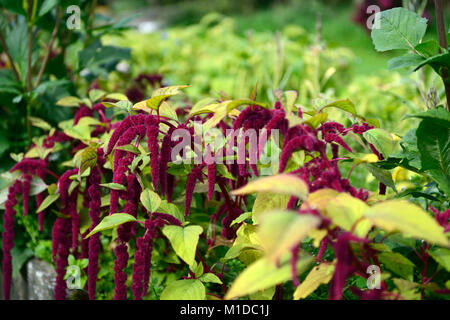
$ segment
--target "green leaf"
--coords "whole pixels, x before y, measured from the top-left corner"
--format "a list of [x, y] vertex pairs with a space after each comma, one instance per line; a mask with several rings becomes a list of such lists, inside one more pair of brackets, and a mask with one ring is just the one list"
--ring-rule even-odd
[[415, 265], [408, 259], [402, 255], [398, 253], [390, 252], [383, 252], [378, 255], [379, 259], [387, 268], [395, 273], [400, 276], [410, 281], [413, 281], [413, 273]]
[[397, 140], [395, 136], [389, 132], [383, 129], [377, 128], [365, 131], [363, 135], [368, 142], [372, 144], [376, 149], [378, 151], [385, 157], [383, 158], [388, 158], [393, 151], [396, 144]]
[[379, 28], [373, 28], [371, 35], [376, 51], [385, 51], [397, 49], [414, 49], [415, 46], [419, 44], [426, 31], [427, 25], [427, 20], [414, 12], [403, 8], [394, 8], [376, 14], [375, 18], [376, 22], [379, 18], [380, 25]]
[[306, 124], [315, 129], [321, 124], [327, 120], [328, 118], [328, 114], [324, 112], [321, 112], [317, 114], [303, 122]]
[[413, 115], [407, 116], [408, 117], [412, 117], [429, 120], [438, 125], [446, 127], [450, 126], [450, 112], [449, 112], [443, 107], [437, 107], [430, 110]]
[[200, 281], [204, 282], [208, 282], [213, 283], [222, 284], [222, 282], [219, 277], [212, 273], [206, 273], [202, 275], [201, 275], [199, 279]]
[[79, 176], [85, 172], [88, 168], [92, 168], [91, 169], [95, 167], [97, 163], [97, 148], [93, 146], [89, 146], [91, 147], [84, 148], [86, 149], [82, 152], [79, 172]]
[[267, 259], [273, 262], [277, 261], [283, 254], [301, 242], [312, 230], [317, 228], [320, 223], [320, 219], [316, 216], [305, 214], [300, 215], [293, 211], [280, 211], [271, 211], [260, 216], [261, 223], [258, 232], [258, 234], [265, 252]]
[[450, 272], [450, 250], [445, 248], [434, 248], [430, 250], [428, 250], [428, 252], [435, 261], [449, 272]]
[[424, 41], [415, 46], [415, 50], [424, 56], [428, 58], [436, 55], [440, 53], [440, 48], [439, 43], [435, 40], [427, 40], [429, 41]]
[[343, 100], [339, 100], [331, 103], [323, 107], [322, 110], [326, 108], [334, 107], [342, 110], [348, 112], [354, 116], [356, 116], [357, 115], [356, 110], [354, 104], [351, 100], [347, 99]]
[[280, 174], [261, 178], [251, 181], [246, 185], [232, 192], [233, 195], [241, 195], [253, 193], [258, 192], [269, 192], [294, 196], [302, 200], [306, 199], [308, 192], [308, 188], [304, 181], [298, 177], [294, 175], [286, 174]]
[[366, 210], [364, 216], [370, 220], [376, 225], [384, 229], [389, 232], [394, 231], [400, 231], [408, 235], [419, 239], [423, 239], [431, 243], [439, 244], [445, 246], [449, 246], [450, 243], [444, 233], [443, 227], [442, 227], [426, 212], [418, 206], [405, 201], [395, 200], [390, 200], [384, 202], [378, 203]]
[[416, 54], [405, 54], [405, 55], [393, 58], [388, 61], [388, 68], [389, 70], [393, 70], [404, 67], [410, 68], [408, 67], [415, 67], [421, 63], [424, 59], [424, 58]]
[[368, 163], [366, 164], [362, 164], [375, 178], [387, 186], [391, 188], [396, 192], [397, 192], [396, 188], [395, 183], [392, 178], [392, 175], [390, 171], [380, 168], [372, 164]]
[[137, 221], [135, 217], [129, 214], [125, 213], [114, 213], [114, 214], [106, 216], [84, 239], [88, 238], [94, 234], [98, 232], [114, 228], [125, 223], [133, 221]]
[[53, 203], [60, 197], [59, 193], [54, 193], [56, 194], [51, 194], [46, 197], [41, 204], [37, 210], [37, 214], [38, 213], [43, 211]]
[[156, 212], [159, 207], [161, 203], [161, 199], [158, 194], [148, 189], [144, 189], [141, 194], [140, 196], [140, 200], [143, 205], [146, 209], [147, 211], [152, 212]]
[[206, 296], [205, 288], [201, 281], [196, 279], [187, 279], [183, 280], [179, 280], [170, 282], [166, 288], [162, 291], [160, 298], [162, 300], [205, 300]]
[[450, 68], [450, 52], [445, 52], [447, 53], [438, 54], [427, 59], [420, 63], [414, 70], [415, 71], [419, 70], [421, 68], [426, 65], [428, 65], [432, 67], [438, 74], [442, 74], [440, 72], [440, 67], [443, 67]]
[[120, 184], [116, 183], [106, 183], [104, 184], [100, 184], [100, 186], [106, 187], [114, 190], [118, 190], [125, 191], [127, 190], [126, 187]]
[[199, 226], [188, 226], [184, 227], [170, 225], [166, 225], [162, 230], [163, 234], [168, 238], [176, 254], [184, 261], [189, 265], [193, 265], [195, 257], [195, 252], [198, 244], [199, 236], [204, 230]]
[[436, 176], [439, 184], [446, 193], [449, 194], [450, 184], [450, 126], [444, 127], [437, 124], [430, 120], [426, 119], [421, 122], [416, 132], [417, 140], [417, 144], [420, 154], [422, 170], [429, 170], [433, 177]]
[[59, 0], [45, 0], [40, 7], [40, 9], [38, 15], [40, 17], [44, 15], [51, 10], [58, 4]]
[[30, 188], [29, 195], [32, 196], [36, 195], [42, 192], [48, 188], [49, 187], [41, 178], [34, 176], [30, 182]]
[[334, 273], [335, 267], [334, 263], [324, 262], [319, 265], [313, 268], [308, 274], [304, 280], [296, 289], [294, 293], [294, 300], [297, 300], [305, 298], [315, 291], [321, 284], [327, 284], [332, 278]]
[[[224, 298], [228, 300], [244, 296], [258, 291], [266, 289], [289, 280], [292, 278], [290, 255], [285, 255], [280, 261], [279, 268], [274, 263], [263, 257], [250, 265], [238, 276]], [[297, 262], [297, 270], [298, 274], [303, 273], [313, 260], [311, 256], [301, 253]]]

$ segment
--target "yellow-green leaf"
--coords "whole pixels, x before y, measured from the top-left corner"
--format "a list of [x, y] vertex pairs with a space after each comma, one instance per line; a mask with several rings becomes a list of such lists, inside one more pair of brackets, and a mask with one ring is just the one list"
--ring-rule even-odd
[[252, 219], [255, 224], [259, 224], [259, 216], [264, 213], [272, 210], [281, 209], [285, 209], [288, 203], [290, 197], [289, 195], [272, 193], [268, 192], [261, 192], [257, 194], [252, 210]]
[[137, 221], [135, 217], [129, 214], [125, 213], [116, 213], [105, 217], [85, 238], [85, 239], [98, 232], [114, 228], [125, 223], [133, 221]]
[[445, 246], [450, 246], [450, 244], [444, 233], [444, 229], [426, 212], [421, 208], [416, 205], [400, 200], [391, 200], [376, 204], [365, 211], [364, 215], [376, 225], [388, 231], [400, 231], [408, 235], [416, 238], [423, 239], [431, 243], [439, 244]]
[[66, 107], [76, 107], [83, 101], [77, 97], [72, 96], [68, 96], [61, 99], [56, 102], [56, 105]]
[[140, 196], [140, 200], [143, 205], [146, 209], [147, 211], [152, 212], [156, 212], [159, 207], [161, 204], [161, 199], [157, 193], [148, 189], [144, 189], [141, 194]]
[[59, 193], [54, 193], [56, 194], [51, 194], [46, 197], [43, 201], [39, 207], [36, 212], [38, 213], [43, 211], [59, 198]]
[[170, 282], [161, 294], [160, 299], [163, 300], [204, 300], [206, 296], [205, 288], [201, 281], [196, 279], [184, 279]]
[[357, 224], [354, 233], [361, 237], [365, 237], [372, 226], [372, 224], [368, 219], [363, 217], [363, 213], [369, 208], [367, 204], [360, 200], [346, 193], [342, 193], [329, 201], [326, 207], [326, 215], [338, 226], [348, 231], [350, 231], [357, 222]]
[[305, 298], [315, 291], [321, 284], [326, 284], [330, 281], [333, 276], [335, 268], [334, 263], [324, 262], [317, 266], [312, 269], [308, 274], [305, 279], [296, 289], [294, 293], [294, 299], [297, 300]]
[[[232, 299], [240, 297], [262, 290], [266, 289], [289, 280], [292, 276], [291, 271], [290, 255], [288, 253], [281, 258], [279, 268], [265, 257], [258, 260], [247, 267], [236, 279], [226, 294], [225, 299]], [[300, 254], [297, 263], [297, 270], [298, 274], [303, 273], [313, 260], [311, 256], [304, 254]]]
[[274, 211], [263, 214], [260, 218], [261, 223], [258, 232], [259, 237], [266, 254], [267, 258], [273, 262], [277, 261], [280, 256], [299, 243], [307, 236], [309, 232], [317, 227], [320, 223], [320, 219], [316, 216], [304, 214], [301, 215], [293, 211], [283, 211]]
[[195, 254], [199, 238], [199, 236], [204, 230], [199, 226], [190, 226], [183, 227], [171, 225], [166, 225], [162, 230], [163, 234], [168, 238], [176, 254], [184, 261], [189, 265], [193, 264], [195, 260]]
[[274, 193], [291, 195], [303, 200], [306, 199], [308, 192], [308, 187], [304, 181], [298, 177], [293, 175], [287, 174], [280, 174], [261, 178], [250, 182], [246, 185], [232, 192], [233, 195], [240, 195], [258, 192], [272, 192]]

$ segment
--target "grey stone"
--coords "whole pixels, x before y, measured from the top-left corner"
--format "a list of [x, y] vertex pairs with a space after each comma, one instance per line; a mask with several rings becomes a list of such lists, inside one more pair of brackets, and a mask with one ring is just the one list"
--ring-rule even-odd
[[28, 300], [54, 300], [54, 289], [56, 277], [56, 272], [53, 267], [53, 266], [46, 262], [36, 258], [34, 258], [27, 262], [27, 271], [28, 293]]

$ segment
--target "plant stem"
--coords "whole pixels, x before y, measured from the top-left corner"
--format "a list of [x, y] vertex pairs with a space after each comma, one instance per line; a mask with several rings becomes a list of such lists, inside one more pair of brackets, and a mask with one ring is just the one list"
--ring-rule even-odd
[[58, 31], [62, 17], [61, 11], [58, 7], [57, 13], [57, 17], [55, 26], [52, 32], [51, 38], [49, 44], [48, 43], [48, 48], [45, 56], [38, 74], [38, 77], [35, 83], [35, 87], [37, 87], [40, 83], [51, 53], [54, 41], [55, 41]]
[[27, 91], [30, 92], [31, 90], [31, 84], [32, 72], [31, 68], [32, 62], [32, 56], [33, 34], [33, 11], [34, 1], [32, 0], [28, 0], [28, 14], [30, 21], [29, 20], [28, 31], [28, 47], [27, 68]]
[[[443, 7], [442, 0], [434, 0], [435, 6], [436, 18], [438, 38], [439, 38], [439, 43], [442, 48], [447, 49], [447, 43], [445, 25], [443, 13]], [[442, 76], [444, 84], [446, 95], [447, 104], [447, 108], [450, 112], [450, 83], [448, 83], [448, 77], [449, 77], [447, 68], [443, 68], [441, 77]]]

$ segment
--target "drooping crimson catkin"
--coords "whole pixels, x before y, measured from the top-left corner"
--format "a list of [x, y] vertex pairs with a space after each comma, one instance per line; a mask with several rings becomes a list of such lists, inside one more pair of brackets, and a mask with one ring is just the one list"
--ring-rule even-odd
[[[100, 168], [95, 167], [88, 179], [90, 185], [88, 190], [90, 199], [89, 204], [89, 214], [91, 221], [90, 232], [97, 226], [100, 221], [101, 197], [100, 189], [101, 177]], [[98, 270], [98, 259], [101, 247], [100, 234], [96, 233], [89, 238], [88, 262], [88, 287], [89, 299], [94, 300], [96, 296], [96, 285]]]
[[55, 300], [65, 300], [66, 296], [66, 291], [67, 285], [64, 279], [66, 272], [66, 268], [68, 265], [68, 258], [70, 250], [71, 240], [70, 233], [71, 235], [71, 224], [70, 219], [67, 219], [58, 217], [54, 225], [58, 227], [58, 232], [55, 232], [57, 239], [52, 239], [58, 243], [54, 259], [56, 263], [56, 275], [57, 273], [55, 284]]
[[30, 188], [32, 177], [30, 174], [25, 174], [23, 178], [23, 193], [22, 191], [23, 199], [23, 216], [25, 216], [28, 214], [29, 208], [29, 200]]
[[175, 176], [170, 174], [168, 174], [167, 177], [167, 200], [168, 202], [172, 202], [173, 192], [174, 192], [175, 180]]
[[159, 174], [159, 150], [158, 139], [159, 127], [156, 125], [150, 125], [147, 129], [148, 148], [150, 153], [150, 159], [151, 173], [153, 186], [155, 191], [157, 190]]
[[114, 267], [115, 279], [114, 300], [126, 300], [127, 296], [127, 286], [126, 288], [127, 275], [124, 270], [127, 266], [128, 262], [128, 257], [129, 257], [126, 243], [122, 242], [116, 246], [115, 251], [116, 258]]
[[18, 202], [16, 198], [17, 194], [21, 192], [22, 186], [21, 182], [18, 179], [13, 185], [9, 187], [8, 192], [7, 200], [5, 204], [5, 211], [3, 217], [3, 224], [2, 243], [3, 259], [2, 263], [3, 271], [3, 290], [4, 300], [10, 300], [10, 292], [12, 276], [12, 261], [11, 250], [14, 246], [14, 217], [16, 213], [14, 207]]

